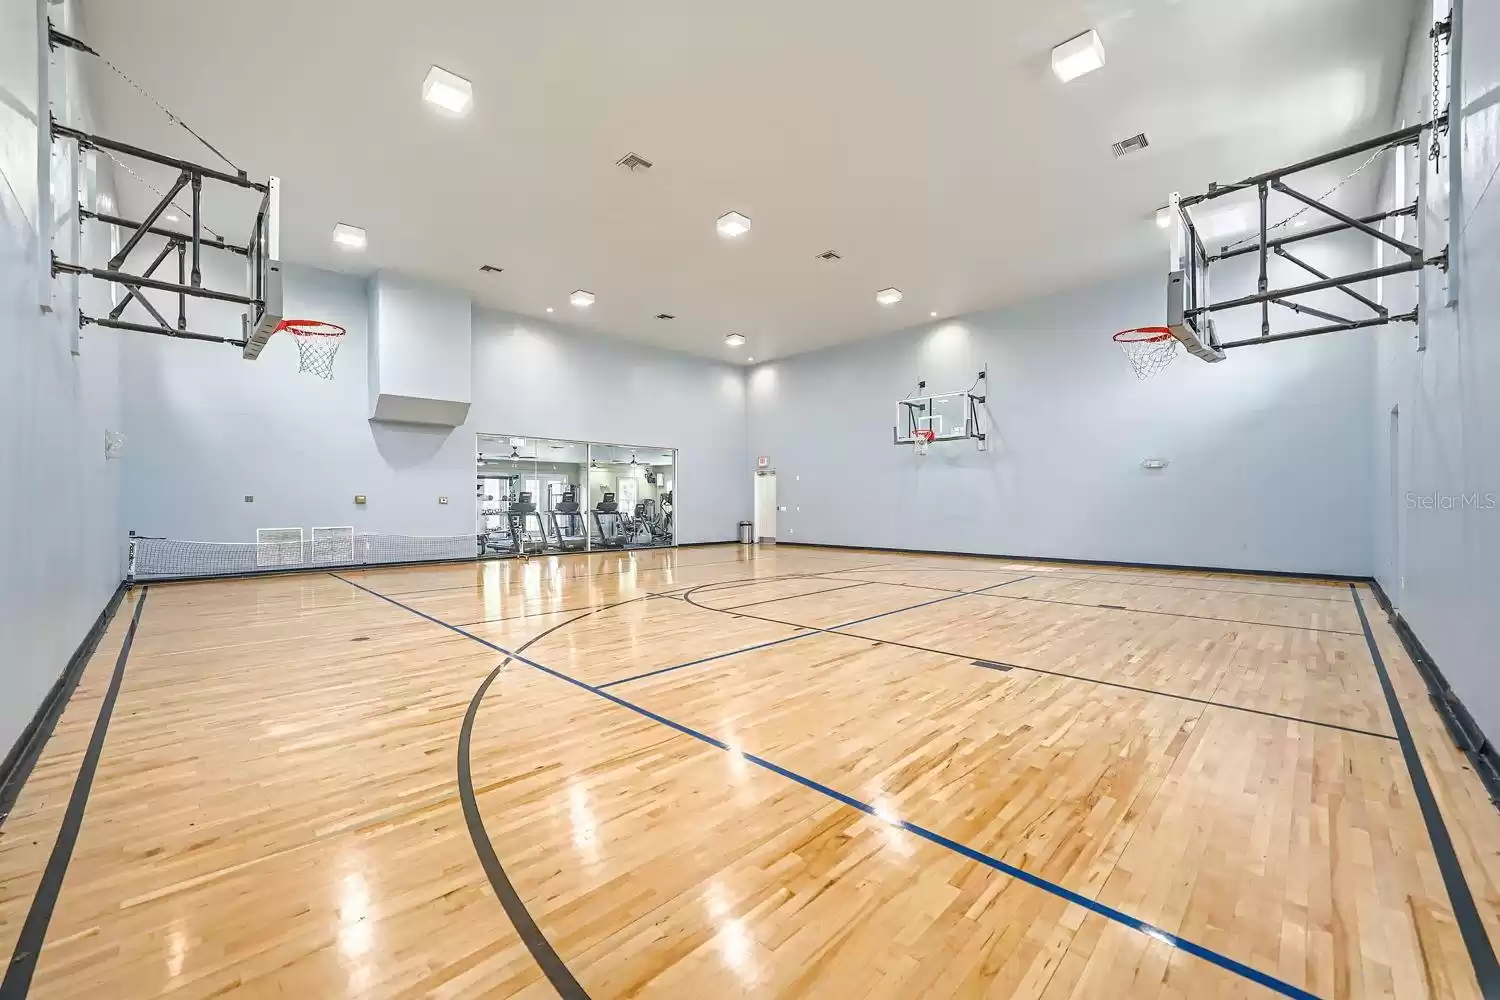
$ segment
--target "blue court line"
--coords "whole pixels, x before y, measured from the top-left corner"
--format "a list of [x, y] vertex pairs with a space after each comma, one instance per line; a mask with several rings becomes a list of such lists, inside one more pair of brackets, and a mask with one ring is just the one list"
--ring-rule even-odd
[[[768, 642], [716, 654], [684, 663], [656, 669], [635, 675], [608, 681], [597, 686], [600, 690], [618, 685], [649, 678], [733, 656], [774, 646], [815, 635], [830, 634], [835, 630], [974, 594], [981, 591], [964, 591], [952, 593], [940, 598], [915, 605], [896, 609], [853, 621], [829, 627], [805, 626], [792, 623], [779, 623], [795, 628], [807, 629], [808, 631]], [[727, 614], [737, 614], [736, 608], [711, 608], [688, 601], [691, 606]], [[684, 600], [694, 592], [712, 585], [705, 585], [697, 588], [690, 588]], [[1022, 578], [991, 586], [995, 587], [1004, 586], [1030, 577]], [[792, 595], [778, 600], [791, 600], [805, 595]], [[771, 622], [775, 620], [761, 618], [756, 620]]]
[[692, 738], [743, 759], [834, 800], [976, 862], [1198, 958], [1280, 994], [1298, 1000], [1320, 1000], [1315, 995], [1211, 949], [1161, 929], [1149, 923], [916, 824], [902, 820], [890, 821], [878, 815], [874, 806], [755, 755], [736, 751], [724, 742], [583, 681], [514, 652], [336, 574], [330, 573], [333, 577], [426, 620], [446, 628], [526, 665]]

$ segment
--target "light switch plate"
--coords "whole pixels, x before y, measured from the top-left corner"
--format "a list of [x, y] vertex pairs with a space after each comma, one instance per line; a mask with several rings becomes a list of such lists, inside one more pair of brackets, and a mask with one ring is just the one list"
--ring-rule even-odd
[[355, 505], [362, 505], [366, 504], [367, 500], [366, 495], [355, 495], [354, 500]]

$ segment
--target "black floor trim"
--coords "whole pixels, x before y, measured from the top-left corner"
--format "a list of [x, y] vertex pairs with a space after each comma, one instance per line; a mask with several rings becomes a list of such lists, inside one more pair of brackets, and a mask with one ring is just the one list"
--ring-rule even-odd
[[1427, 686], [1430, 700], [1442, 718], [1457, 749], [1464, 753], [1485, 787], [1493, 804], [1500, 808], [1500, 754], [1461, 700], [1409, 624], [1392, 603], [1377, 581], [1372, 581], [1372, 588], [1390, 623]]
[[1252, 576], [1364, 583], [1369, 582], [1369, 577], [1342, 574], [1205, 566], [1200, 565], [1136, 562], [1102, 559], [1090, 559], [945, 550], [934, 550], [862, 545], [860, 546], [805, 542], [777, 542], [778, 547], [799, 547], [856, 551], [889, 552], [916, 555], [936, 555], [1074, 565], [1093, 565], [1235, 574]]
[[1434, 796], [1398, 697], [1370, 626], [1356, 587], [1351, 582], [1350, 587], [1367, 644], [1383, 690], [1419, 806], [1451, 905], [1483, 997], [1488, 998], [1500, 997], [1500, 966], [1464, 875], [1443, 816]]
[[52, 851], [16, 942], [13, 954], [0, 983], [0, 1000], [22, 1000], [27, 996], [36, 966], [77, 839], [128, 659], [150, 588], [144, 588], [140, 594], [84, 756]]
[[96, 649], [113, 618], [127, 590], [126, 584], [122, 580], [68, 661], [64, 669], [0, 766], [0, 829], [12, 809]]

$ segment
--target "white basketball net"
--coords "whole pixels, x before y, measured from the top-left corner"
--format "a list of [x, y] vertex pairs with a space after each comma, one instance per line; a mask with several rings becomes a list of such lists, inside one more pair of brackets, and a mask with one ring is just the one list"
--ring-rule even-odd
[[1162, 337], [1150, 337], [1141, 333], [1141, 339], [1121, 339], [1117, 336], [1116, 341], [1124, 352], [1136, 377], [1143, 380], [1160, 373], [1170, 365], [1177, 355], [1179, 342], [1176, 338], [1169, 335]]
[[930, 430], [916, 430], [914, 433], [914, 441], [915, 453], [919, 456], [925, 456], [928, 452], [929, 443], [935, 438], [935, 432]]
[[335, 358], [345, 333], [344, 329], [333, 324], [311, 321], [284, 321], [283, 328], [293, 336], [299, 351], [299, 373], [310, 373], [328, 380], [332, 380]]

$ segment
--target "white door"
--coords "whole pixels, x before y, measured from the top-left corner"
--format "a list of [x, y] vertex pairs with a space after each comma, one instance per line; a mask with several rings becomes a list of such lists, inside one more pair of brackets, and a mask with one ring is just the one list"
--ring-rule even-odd
[[774, 541], [776, 537], [776, 474], [772, 472], [756, 472], [755, 479], [754, 533], [756, 541], [765, 540]]

